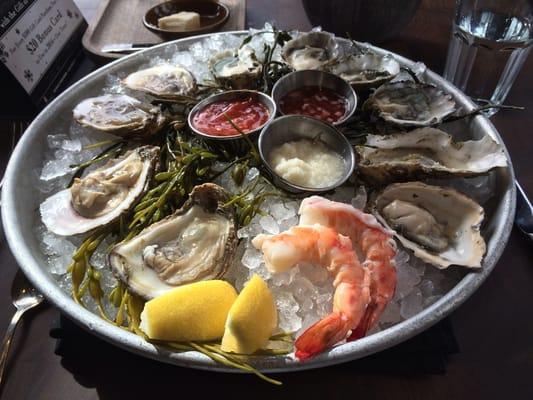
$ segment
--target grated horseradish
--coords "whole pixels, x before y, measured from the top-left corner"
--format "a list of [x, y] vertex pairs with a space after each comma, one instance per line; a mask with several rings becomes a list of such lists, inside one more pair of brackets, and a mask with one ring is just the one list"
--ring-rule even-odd
[[342, 158], [328, 147], [322, 142], [317, 140], [301, 139], [300, 140], [292, 141], [286, 143], [273, 149], [270, 155], [270, 163], [276, 173], [284, 179], [294, 184], [305, 187], [312, 188], [321, 188], [333, 185], [340, 180], [345, 170], [345, 166]]

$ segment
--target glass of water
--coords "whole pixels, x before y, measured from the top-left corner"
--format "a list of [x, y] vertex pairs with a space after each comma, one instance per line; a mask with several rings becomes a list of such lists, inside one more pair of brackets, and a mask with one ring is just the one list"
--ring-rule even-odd
[[530, 50], [533, 39], [533, 15], [532, 11], [533, 3], [529, 0], [456, 0], [455, 18], [453, 26], [452, 38], [449, 46], [444, 73], [444, 77], [473, 98], [480, 98], [488, 100], [496, 104], [502, 104], [510, 90]]

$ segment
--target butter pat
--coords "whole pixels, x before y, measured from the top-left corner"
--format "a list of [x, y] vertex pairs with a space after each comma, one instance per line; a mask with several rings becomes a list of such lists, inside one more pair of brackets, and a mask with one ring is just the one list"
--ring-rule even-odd
[[200, 15], [195, 12], [183, 11], [178, 13], [163, 17], [158, 19], [158, 28], [165, 29], [175, 31], [186, 31], [195, 30], [200, 28]]

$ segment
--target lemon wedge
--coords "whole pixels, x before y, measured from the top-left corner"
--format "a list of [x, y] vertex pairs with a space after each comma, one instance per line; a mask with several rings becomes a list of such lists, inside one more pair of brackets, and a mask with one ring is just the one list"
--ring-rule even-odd
[[277, 325], [277, 311], [273, 297], [267, 285], [258, 275], [254, 275], [245, 286], [230, 309], [226, 323], [225, 330], [221, 345], [223, 351], [241, 354], [251, 354], [266, 345], [273, 332]]
[[141, 315], [141, 322], [140, 327], [150, 339], [173, 341], [203, 341], [219, 339], [223, 336], [225, 323], [230, 309], [237, 297], [237, 292], [229, 283], [219, 280], [207, 280], [181, 286], [170, 291], [147, 302]]

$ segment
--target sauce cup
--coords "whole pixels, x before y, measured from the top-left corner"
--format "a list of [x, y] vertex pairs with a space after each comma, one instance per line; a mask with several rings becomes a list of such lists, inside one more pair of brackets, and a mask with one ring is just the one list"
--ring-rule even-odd
[[353, 115], [357, 106], [357, 96], [351, 85], [341, 78], [333, 74], [316, 70], [300, 70], [288, 74], [279, 79], [274, 86], [272, 90], [272, 97], [281, 115], [285, 115], [281, 109], [280, 104], [280, 100], [291, 91], [311, 86], [317, 86], [327, 88], [335, 92], [343, 97], [347, 100], [347, 106], [346, 111], [343, 117], [332, 124], [336, 126], [340, 125]]
[[[258, 144], [258, 149], [263, 163], [272, 176], [273, 183], [277, 186], [289, 192], [296, 193], [319, 193], [331, 190], [343, 184], [350, 177], [354, 170], [355, 166], [355, 154], [353, 148], [345, 136], [331, 125], [325, 122], [311, 117], [298, 115], [280, 116], [264, 127], [259, 137]], [[342, 175], [335, 183], [325, 187], [315, 188], [300, 186], [290, 182], [280, 176], [274, 171], [274, 167], [270, 163], [270, 155], [273, 150], [287, 142], [301, 139], [320, 140], [331, 150], [342, 158], [344, 166], [344, 170]]]
[[269, 115], [267, 121], [253, 130], [246, 133], [246, 136], [252, 141], [256, 140], [262, 128], [275, 118], [276, 112], [276, 105], [271, 97], [261, 92], [252, 90], [230, 90], [222, 93], [213, 95], [199, 102], [191, 111], [188, 116], [188, 125], [194, 134], [209, 143], [223, 147], [230, 151], [238, 153], [249, 150], [249, 146], [246, 140], [239, 133], [229, 136], [221, 136], [211, 135], [201, 131], [193, 123], [194, 117], [206, 107], [215, 102], [224, 100], [229, 101], [238, 99], [245, 95], [253, 96], [267, 108]]

